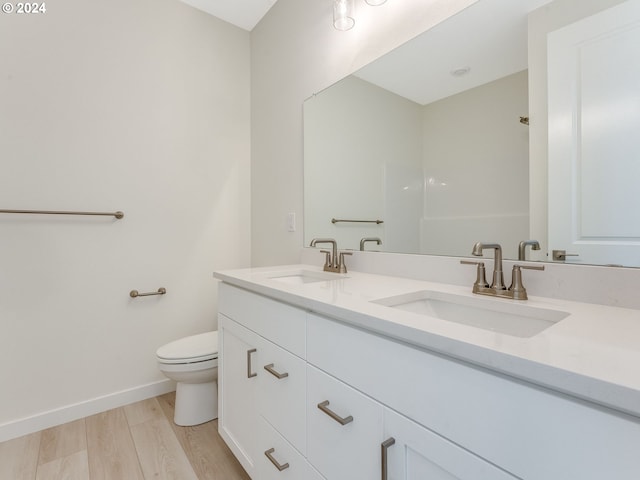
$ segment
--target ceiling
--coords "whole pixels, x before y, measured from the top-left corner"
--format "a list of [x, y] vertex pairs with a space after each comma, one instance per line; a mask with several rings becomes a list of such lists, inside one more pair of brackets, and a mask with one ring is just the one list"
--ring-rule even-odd
[[[527, 68], [527, 14], [552, 0], [482, 0], [410, 42], [358, 71], [355, 75], [365, 80], [423, 105]], [[278, 0], [179, 0], [189, 5], [250, 32]], [[471, 73], [452, 80], [451, 71], [469, 68]], [[401, 70], [405, 75], [396, 75]]]
[[[420, 36], [356, 72], [357, 77], [423, 105], [492, 81], [523, 70], [527, 69], [527, 17], [530, 12], [548, 3], [551, 0], [481, 0]], [[459, 75], [468, 70], [468, 74]]]
[[278, 0], [180, 0], [180, 1], [237, 26], [250, 32], [275, 3]]

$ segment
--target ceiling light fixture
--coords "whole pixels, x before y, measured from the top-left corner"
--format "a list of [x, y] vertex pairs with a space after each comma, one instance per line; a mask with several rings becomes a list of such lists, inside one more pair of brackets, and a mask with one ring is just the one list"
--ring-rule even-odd
[[333, 20], [334, 28], [341, 31], [345, 31], [353, 28], [355, 21], [353, 17], [353, 0], [334, 0], [333, 15]]
[[[354, 0], [334, 0], [333, 13], [333, 20], [334, 28], [343, 31], [350, 30], [355, 24], [355, 20], [353, 14], [353, 4]], [[365, 0], [368, 5], [377, 6], [384, 4], [387, 0]]]

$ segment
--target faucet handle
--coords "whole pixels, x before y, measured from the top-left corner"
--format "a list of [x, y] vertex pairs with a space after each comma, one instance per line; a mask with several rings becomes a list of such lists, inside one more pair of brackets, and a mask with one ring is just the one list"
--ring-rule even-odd
[[473, 293], [477, 293], [481, 288], [488, 288], [489, 285], [486, 279], [486, 272], [484, 262], [480, 262], [464, 260], [460, 260], [460, 264], [471, 265], [477, 265], [477, 277], [475, 282], [473, 285]]
[[339, 273], [347, 273], [347, 270], [344, 258], [345, 255], [353, 255], [353, 252], [347, 251], [343, 251], [339, 253], [339, 257], [338, 268]]
[[325, 262], [324, 267], [330, 267], [332, 262], [331, 255], [331, 251], [325, 250], [320, 250], [320, 252], [325, 254]]
[[534, 266], [520, 265], [514, 264], [512, 271], [512, 283], [508, 290], [512, 293], [513, 297], [511, 298], [518, 300], [525, 300], [528, 298], [526, 290], [522, 282], [522, 276], [521, 269], [537, 270], [541, 271], [546, 268], [543, 266]]

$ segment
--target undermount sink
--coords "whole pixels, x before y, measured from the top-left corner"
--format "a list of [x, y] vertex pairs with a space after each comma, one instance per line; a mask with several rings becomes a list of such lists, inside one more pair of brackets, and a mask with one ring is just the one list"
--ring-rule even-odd
[[330, 281], [344, 278], [346, 276], [327, 272], [323, 272], [306, 270], [295, 270], [293, 271], [286, 271], [267, 274], [267, 277], [273, 280], [290, 284], [295, 284], [299, 285], [318, 282]]
[[518, 337], [532, 337], [570, 315], [568, 312], [531, 306], [522, 304], [517, 301], [492, 298], [474, 297], [453, 294], [428, 290], [424, 290], [407, 294], [379, 299], [372, 302], [401, 310], [445, 320]]

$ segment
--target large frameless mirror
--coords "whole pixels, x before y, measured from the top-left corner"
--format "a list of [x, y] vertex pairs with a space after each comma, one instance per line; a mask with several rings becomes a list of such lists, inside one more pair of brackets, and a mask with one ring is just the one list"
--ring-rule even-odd
[[[622, 178], [638, 178], [640, 147], [629, 132], [640, 127], [640, 62], [636, 61], [640, 51], [640, 28], [634, 27], [632, 2], [605, 0], [586, 2], [579, 0], [482, 0], [309, 99], [304, 104], [305, 244], [315, 237], [336, 237], [341, 248], [362, 248], [392, 252], [468, 256], [475, 241], [501, 242], [506, 258], [518, 258], [520, 241], [537, 240], [541, 250], [526, 246], [526, 259], [552, 261], [553, 249], [564, 253], [557, 261], [640, 266], [640, 221], [633, 221], [633, 211], [640, 211], [640, 200], [630, 192], [610, 193], [631, 184]], [[612, 105], [626, 102], [626, 110], [615, 123], [622, 130], [604, 141], [591, 112], [605, 102]], [[549, 118], [571, 117], [568, 134]], [[612, 220], [606, 211], [619, 209], [624, 204], [626, 212]], [[606, 79], [595, 75], [601, 62], [606, 62]], [[614, 146], [620, 162], [601, 151]], [[564, 222], [567, 232], [558, 235], [557, 230]], [[617, 75], [615, 68], [625, 69], [625, 76]], [[552, 220], [562, 213], [566, 220]], [[568, 159], [569, 167], [557, 166]], [[623, 243], [622, 253], [613, 251]], [[591, 252], [597, 243], [600, 253]], [[580, 66], [567, 71], [566, 65]]]

